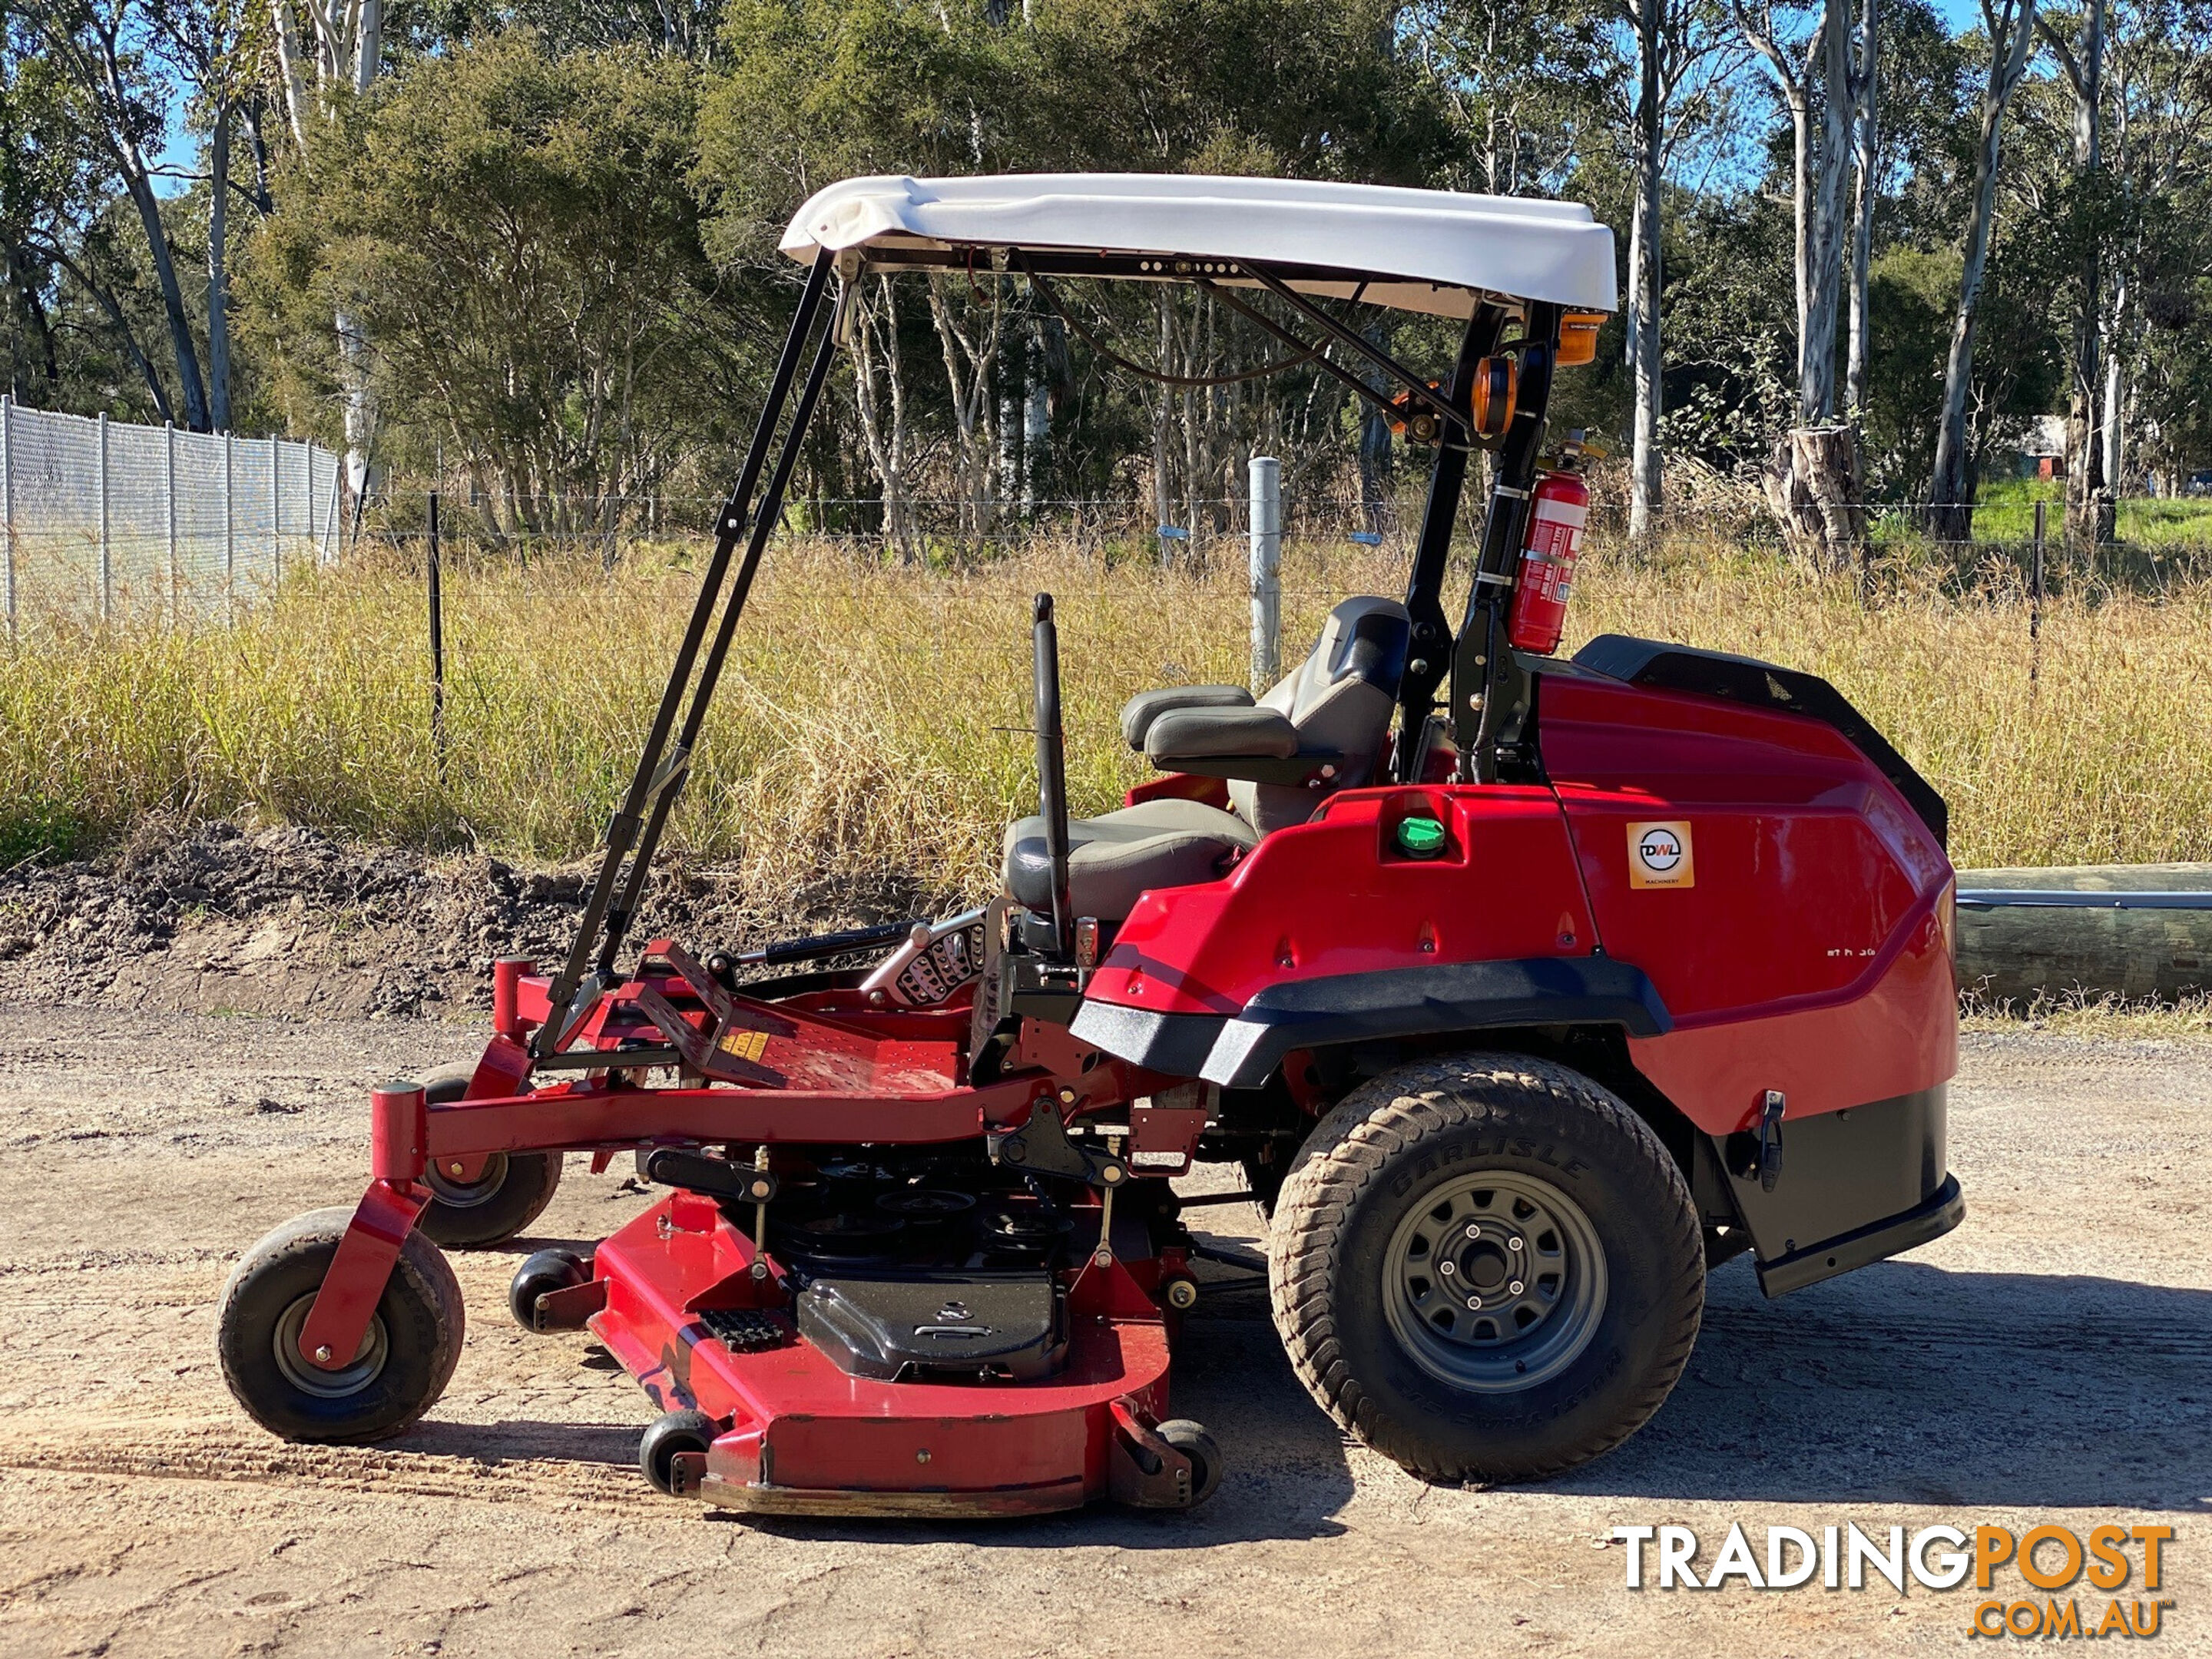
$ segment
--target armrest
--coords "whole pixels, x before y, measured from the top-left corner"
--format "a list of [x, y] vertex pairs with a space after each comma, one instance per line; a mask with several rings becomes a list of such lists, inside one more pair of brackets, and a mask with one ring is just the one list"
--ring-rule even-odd
[[1146, 738], [1145, 751], [1156, 766], [1172, 769], [1186, 759], [1243, 757], [1287, 759], [1299, 753], [1299, 735], [1288, 718], [1275, 709], [1256, 707], [1184, 708], [1163, 713], [1152, 722]]
[[1127, 702], [1121, 714], [1121, 732], [1132, 750], [1145, 752], [1149, 730], [1153, 721], [1164, 714], [1178, 709], [1251, 707], [1255, 702], [1249, 692], [1239, 686], [1188, 686], [1164, 688], [1141, 692]]

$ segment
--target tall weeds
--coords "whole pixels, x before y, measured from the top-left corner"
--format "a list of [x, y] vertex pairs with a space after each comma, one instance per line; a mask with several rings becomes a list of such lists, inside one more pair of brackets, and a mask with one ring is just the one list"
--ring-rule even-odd
[[[611, 576], [589, 559], [447, 567], [447, 763], [442, 782], [430, 738], [421, 571], [396, 554], [300, 575], [234, 628], [33, 633], [0, 672], [0, 858], [84, 851], [158, 810], [298, 820], [379, 839], [564, 860], [590, 849], [629, 769], [691, 600], [690, 549], [637, 546]], [[1069, 724], [1071, 793], [1078, 811], [1106, 808], [1146, 768], [1120, 744], [1115, 715], [1128, 694], [1150, 684], [1243, 679], [1249, 614], [1241, 569], [1204, 579], [1050, 549], [959, 572], [888, 568], [844, 549], [789, 545], [771, 553], [672, 833], [677, 844], [738, 871], [763, 897], [802, 882], [891, 871], [948, 895], [988, 884], [1003, 823], [1034, 806], [1027, 670], [1029, 597], [1044, 588], [1058, 596]], [[1719, 544], [1683, 542], [1635, 562], [1600, 546], [1577, 588], [1577, 636], [1623, 630], [1765, 657], [1831, 678], [1951, 799], [1954, 857], [1961, 865], [2212, 858], [2212, 776], [2204, 742], [2212, 697], [2212, 586], [2047, 603], [2032, 684], [2026, 607], [2002, 588], [1964, 594], [1902, 574], [1881, 602], [1863, 607], [1851, 588]], [[1337, 597], [1399, 588], [1403, 568], [1382, 552], [1307, 545], [1285, 555], [1285, 657], [1296, 657]]]

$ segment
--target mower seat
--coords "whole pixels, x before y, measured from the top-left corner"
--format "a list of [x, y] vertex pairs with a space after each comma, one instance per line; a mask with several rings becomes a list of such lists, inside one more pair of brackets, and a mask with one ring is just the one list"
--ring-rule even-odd
[[[1149, 801], [1070, 823], [1069, 885], [1073, 914], [1111, 921], [1124, 921], [1139, 896], [1148, 890], [1208, 882], [1218, 876], [1232, 854], [1258, 844], [1259, 834], [1234, 814], [1194, 800], [1170, 799]], [[1037, 913], [1050, 914], [1051, 874], [1042, 817], [1033, 815], [1010, 824], [1004, 841], [1006, 889], [1017, 902]]]
[[[1240, 687], [1180, 687], [1140, 693], [1123, 708], [1124, 738], [1163, 769], [1175, 771], [1178, 757], [1213, 761], [1246, 757], [1279, 761], [1308, 752], [1329, 755], [1336, 770], [1327, 789], [1236, 779], [1228, 785], [1234, 812], [1182, 799], [1157, 799], [1070, 823], [1069, 894], [1073, 915], [1119, 922], [1146, 890], [1207, 882], [1274, 829], [1304, 822], [1329, 790], [1365, 784], [1382, 757], [1410, 640], [1410, 621], [1404, 606], [1388, 599], [1358, 596], [1334, 608], [1310, 656], [1256, 702]], [[1049, 911], [1051, 879], [1042, 817], [1032, 815], [1009, 826], [1003, 846], [1006, 891], [1030, 910]]]

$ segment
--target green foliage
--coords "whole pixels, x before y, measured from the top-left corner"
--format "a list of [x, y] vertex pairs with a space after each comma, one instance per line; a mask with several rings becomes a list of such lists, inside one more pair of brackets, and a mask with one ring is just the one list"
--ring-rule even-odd
[[[184, 359], [207, 351], [208, 185], [188, 181], [161, 207], [159, 246], [185, 276], [183, 351], [173, 350], [144, 227], [118, 194], [118, 145], [207, 129], [216, 94], [233, 101], [233, 242], [246, 237], [233, 424], [273, 420], [336, 442], [342, 397], [334, 318], [356, 321], [370, 347], [381, 460], [418, 478], [442, 454], [506, 531], [562, 521], [561, 499], [720, 489], [798, 274], [775, 248], [789, 213], [814, 189], [852, 173], [1085, 169], [1268, 173], [1578, 197], [1626, 231], [1638, 66], [1626, 14], [1607, 0], [1530, 7], [1477, 0], [395, 0], [386, 19], [383, 74], [365, 98], [337, 97], [304, 156], [282, 133], [266, 9], [243, 0], [24, 0], [0, 34], [0, 374], [21, 398], [56, 407], [159, 418]], [[2046, 44], [2006, 124], [1996, 241], [1976, 321], [1973, 465], [1995, 477], [2028, 419], [2059, 407], [2085, 265], [2100, 258], [2107, 335], [2124, 368], [2127, 489], [2212, 460], [2212, 191], [2199, 154], [2212, 109], [2212, 0], [2127, 0], [2112, 9], [2104, 172], [2075, 178], [2071, 91]], [[1229, 453], [1268, 434], [1305, 488], [1387, 489], [1389, 448], [1342, 390], [1307, 373], [1270, 388], [1174, 404], [1105, 368], [1030, 297], [1013, 295], [1003, 317], [942, 282], [933, 309], [918, 283], [880, 322], [900, 349], [915, 490], [971, 495], [982, 447], [1006, 449], [1004, 495], [1139, 495], [1171, 423], [1183, 496], [1225, 493]], [[1663, 210], [1665, 443], [1670, 455], [1729, 472], [1756, 464], [1790, 415], [1796, 332], [1787, 118], [1715, 6], [1697, 14], [1722, 49], [1680, 69]], [[1890, 500], [1924, 490], [1972, 179], [1983, 47], [1925, 0], [1883, 4], [1869, 392], [1862, 434], [1869, 489]], [[885, 488], [842, 376], [801, 472], [823, 523], [877, 524], [846, 503]], [[1168, 327], [1187, 355], [1258, 349], [1185, 300], [1164, 318], [1145, 295], [1086, 298], [1086, 313], [1139, 358]], [[1564, 383], [1558, 419], [1624, 441], [1631, 416], [1615, 324], [1601, 363]], [[121, 91], [87, 90], [45, 46], [95, 14], [119, 21]], [[943, 366], [958, 333], [1001, 337], [964, 410]], [[1364, 319], [1400, 356], [1438, 363], [1449, 331], [1384, 316]], [[1041, 384], [1050, 398], [1049, 441], [1015, 454], [1000, 422]], [[2057, 3], [2051, 29], [2076, 40], [2079, 7]]]
[[515, 28], [424, 62], [349, 108], [255, 246], [248, 280], [270, 325], [271, 349], [293, 372], [286, 386], [299, 424], [324, 423], [337, 386], [326, 338], [334, 311], [357, 317], [374, 347], [386, 448], [421, 462], [440, 446], [515, 517], [535, 528], [541, 499], [634, 493], [656, 487], [688, 453], [728, 442], [722, 375], [747, 368], [750, 347], [731, 325], [748, 313], [720, 283], [701, 244], [699, 205], [689, 185], [696, 162], [696, 70], [683, 61], [625, 46], [554, 57], [532, 32]]

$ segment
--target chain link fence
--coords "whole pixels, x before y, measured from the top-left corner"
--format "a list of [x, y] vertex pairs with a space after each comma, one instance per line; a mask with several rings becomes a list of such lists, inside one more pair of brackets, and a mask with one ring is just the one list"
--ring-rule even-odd
[[6, 617], [10, 636], [45, 622], [165, 621], [224, 617], [277, 581], [293, 561], [331, 561], [338, 550], [343, 491], [338, 459], [310, 443], [192, 433], [26, 409], [0, 397], [0, 543], [4, 543]]

